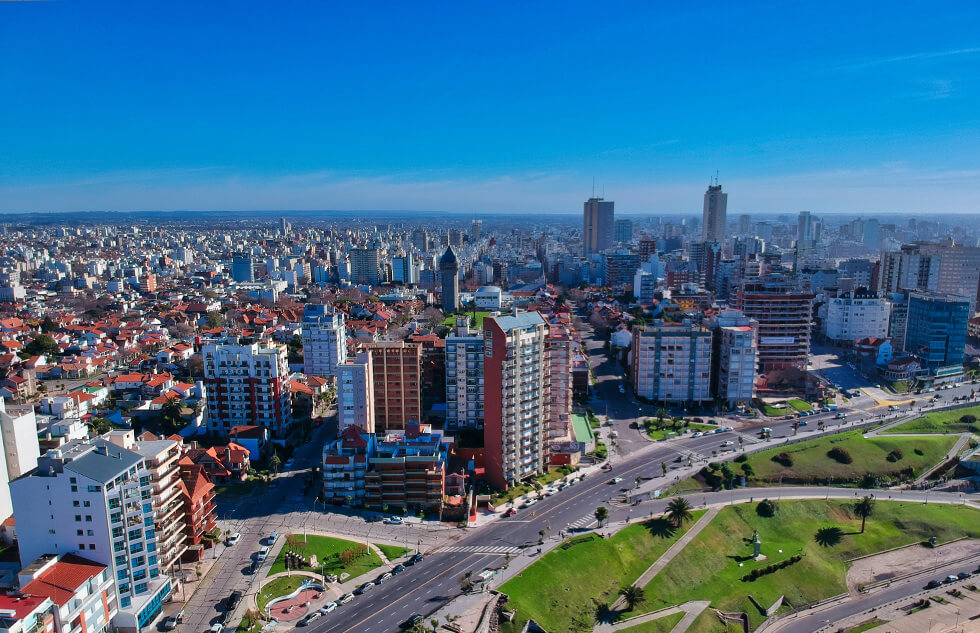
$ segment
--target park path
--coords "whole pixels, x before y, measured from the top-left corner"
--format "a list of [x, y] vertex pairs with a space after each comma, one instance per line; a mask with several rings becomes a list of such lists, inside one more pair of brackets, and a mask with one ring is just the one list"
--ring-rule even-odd
[[690, 601], [680, 605], [641, 615], [611, 624], [607, 623], [599, 624], [593, 629], [593, 633], [613, 633], [682, 612], [684, 616], [672, 629], [670, 633], [684, 633], [704, 610], [710, 606], [710, 601]]
[[[716, 506], [707, 510], [684, 535], [680, 538], [642, 573], [631, 585], [643, 588], [681, 551], [721, 512], [722, 506]], [[625, 600], [621, 595], [612, 606], [613, 610], [625, 608]]]
[[915, 480], [914, 484], [920, 484], [926, 480], [933, 472], [944, 466], [947, 462], [958, 454], [972, 437], [972, 433], [962, 433], [957, 441], [945, 457], [933, 467], [926, 471]]

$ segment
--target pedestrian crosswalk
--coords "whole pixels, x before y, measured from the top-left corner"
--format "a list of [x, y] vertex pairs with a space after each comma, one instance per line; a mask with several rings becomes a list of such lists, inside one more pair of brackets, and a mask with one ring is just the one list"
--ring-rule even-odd
[[568, 529], [589, 529], [593, 524], [597, 524], [595, 517], [591, 515], [587, 515], [575, 521], [568, 524]]
[[468, 553], [491, 554], [513, 554], [518, 553], [522, 550], [518, 547], [504, 546], [474, 545], [468, 546], [451, 546], [439, 549], [436, 553]]

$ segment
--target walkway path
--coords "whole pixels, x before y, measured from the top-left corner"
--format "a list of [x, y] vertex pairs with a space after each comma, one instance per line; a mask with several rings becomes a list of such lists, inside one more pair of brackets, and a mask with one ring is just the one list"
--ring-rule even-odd
[[[680, 538], [642, 573], [640, 577], [631, 584], [642, 589], [681, 551], [716, 517], [721, 510], [722, 506], [715, 506], [706, 511], [687, 531], [684, 535]], [[622, 609], [625, 605], [624, 599], [621, 595], [612, 606], [613, 610]]]
[[965, 447], [967, 443], [972, 437], [972, 433], [962, 433], [957, 441], [946, 456], [933, 467], [927, 470], [915, 480], [914, 484], [920, 484], [926, 480], [932, 473], [947, 464], [949, 460], [956, 456]]
[[684, 633], [704, 610], [710, 606], [710, 601], [691, 601], [680, 605], [641, 615], [611, 624], [607, 623], [599, 624], [593, 629], [593, 633], [613, 633], [682, 612], [685, 614], [682, 618], [672, 629], [670, 633]]

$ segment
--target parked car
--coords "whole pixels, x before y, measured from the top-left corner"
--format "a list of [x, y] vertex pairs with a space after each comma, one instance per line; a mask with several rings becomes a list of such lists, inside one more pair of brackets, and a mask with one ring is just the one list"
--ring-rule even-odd
[[396, 574], [400, 573], [405, 570], [405, 569], [404, 565], [398, 564], [391, 571], [392, 574]]
[[529, 498], [520, 506], [522, 509], [527, 508], [536, 503], [536, 499], [530, 498]]
[[233, 611], [237, 607], [240, 602], [243, 594], [239, 591], [233, 591], [228, 598], [226, 602], [226, 611]]
[[238, 543], [241, 537], [241, 533], [235, 532], [226, 539], [226, 546], [232, 546]]
[[335, 602], [327, 602], [319, 611], [320, 613], [325, 615], [335, 610], [339, 605]]
[[165, 619], [163, 626], [164, 630], [171, 630], [175, 629], [178, 623], [176, 618], [174, 616], [170, 616]]
[[411, 629], [423, 621], [423, 617], [419, 614], [414, 614], [408, 619], [400, 624], [400, 628], [406, 630]]
[[316, 620], [320, 618], [323, 614], [318, 610], [308, 614], [300, 623], [301, 625], [305, 626]]
[[381, 585], [385, 581], [391, 578], [394, 575], [390, 572], [386, 572], [376, 578], [374, 582], [377, 585]]
[[954, 582], [959, 579], [954, 575], [949, 575], [945, 578], [944, 582], [946, 583], [950, 583]]
[[267, 538], [267, 544], [271, 546], [275, 544], [279, 536], [277, 532], [273, 531], [274, 532], [271, 532]]
[[210, 633], [222, 633], [225, 626], [221, 623], [214, 623], [210, 628]]
[[971, 574], [967, 572], [961, 572], [956, 576], [960, 579], [964, 579], [968, 578], [972, 575]]
[[503, 514], [504, 517], [509, 517], [514, 515], [518, 512], [517, 511], [516, 509], [512, 507]]
[[932, 580], [926, 585], [926, 589], [932, 589], [940, 587], [942, 584], [942, 582], [938, 580]]
[[337, 604], [340, 605], [346, 604], [353, 600], [355, 597], [353, 593], [347, 593], [337, 600]]
[[423, 560], [423, 556], [421, 553], [417, 553], [410, 559], [413, 563], [417, 563], [422, 561]]
[[373, 582], [364, 583], [354, 590], [354, 594], [360, 595], [371, 589], [375, 586]]
[[375, 514], [371, 514], [373, 515], [368, 515], [365, 519], [366, 522], [378, 522], [383, 520], [382, 516]]
[[395, 525], [400, 525], [403, 523], [403, 519], [401, 516], [393, 515], [384, 519], [384, 524]]
[[255, 556], [256, 561], [260, 562], [265, 561], [269, 553], [270, 548], [267, 546], [262, 546]]

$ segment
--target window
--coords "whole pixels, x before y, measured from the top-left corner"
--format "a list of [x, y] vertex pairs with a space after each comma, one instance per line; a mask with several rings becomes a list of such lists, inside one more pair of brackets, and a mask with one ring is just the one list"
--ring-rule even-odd
[[84, 508], [85, 507], [89, 507], [91, 506], [91, 502], [87, 500], [86, 499], [83, 503]]
[[80, 505], [80, 504], [79, 500], [73, 500], [72, 505], [73, 503], [73, 507], [79, 507]]
[[76, 535], [78, 536], [82, 536], [83, 534], [83, 530], [79, 529], [80, 530], [76, 530]]
[[74, 515], [74, 520], [77, 522], [81, 522], [82, 518], [81, 515]]
[[85, 515], [85, 521], [88, 522], [92, 522], [92, 516], [90, 515]]
[[89, 529], [88, 531], [87, 529], [87, 536], [94, 536], [94, 530]]
[[87, 487], [87, 491], [90, 492], [101, 492], [101, 486], [95, 485], [90, 485], [88, 486]]

